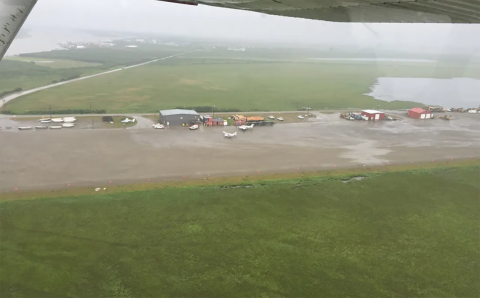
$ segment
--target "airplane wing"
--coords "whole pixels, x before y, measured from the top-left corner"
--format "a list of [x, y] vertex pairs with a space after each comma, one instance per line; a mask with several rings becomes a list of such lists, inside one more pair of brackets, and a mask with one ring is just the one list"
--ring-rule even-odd
[[18, 32], [31, 11], [36, 4], [37, 0], [0, 0], [0, 60], [1, 60]]
[[265, 14], [337, 22], [395, 23], [480, 23], [480, 0], [158, 0], [162, 1], [194, 5], [199, 4], [233, 9], [246, 10]]

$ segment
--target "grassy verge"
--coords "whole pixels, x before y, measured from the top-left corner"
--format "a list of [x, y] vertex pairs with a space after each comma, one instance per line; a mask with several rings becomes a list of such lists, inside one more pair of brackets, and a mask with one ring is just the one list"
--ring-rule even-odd
[[478, 202], [480, 169], [478, 165], [369, 174], [365, 180], [342, 183], [344, 176], [329, 176], [251, 183], [226, 187], [190, 187], [98, 194], [0, 203], [1, 296], [31, 297], [48, 296], [98, 297], [103, 296], [146, 297], [231, 297], [262, 296], [291, 297], [336, 297], [359, 296], [380, 297], [451, 296], [474, 297], [478, 294], [480, 274], [479, 259], [480, 208]]
[[[408, 164], [392, 164], [388, 166], [375, 166], [352, 168], [339, 168], [327, 171], [305, 172], [300, 171], [295, 172], [272, 174], [262, 174], [243, 176], [221, 176], [217, 177], [211, 176], [205, 177], [209, 179], [194, 179], [182, 178], [178, 180], [166, 181], [156, 181], [153, 178], [145, 183], [125, 184], [111, 184], [107, 186], [108, 193], [140, 191], [149, 190], [155, 190], [167, 188], [180, 188], [184, 187], [223, 186], [245, 184], [268, 181], [295, 180], [329, 177], [336, 177], [340, 179], [356, 176], [374, 175], [382, 173], [412, 171], [421, 170], [440, 169], [456, 167], [475, 166], [480, 165], [480, 159], [472, 159], [437, 161], [431, 162]], [[0, 201], [61, 197], [66, 196], [75, 196], [91, 194], [96, 194], [93, 187], [70, 187], [64, 189], [37, 191], [19, 191], [3, 193], [0, 194]]]

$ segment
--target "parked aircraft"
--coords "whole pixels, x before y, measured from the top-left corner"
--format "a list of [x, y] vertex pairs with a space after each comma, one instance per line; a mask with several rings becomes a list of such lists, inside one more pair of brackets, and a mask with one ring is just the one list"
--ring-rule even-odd
[[254, 125], [254, 124], [249, 125], [251, 126], [245, 125], [239, 126], [238, 128], [244, 131], [246, 131], [248, 129], [252, 129]]
[[235, 137], [237, 134], [237, 132], [233, 133], [231, 133], [223, 132], [224, 136], [224, 137], [229, 138]]
[[137, 120], [135, 118], [129, 119], [128, 117], [123, 120], [120, 121], [123, 123], [135, 122]]

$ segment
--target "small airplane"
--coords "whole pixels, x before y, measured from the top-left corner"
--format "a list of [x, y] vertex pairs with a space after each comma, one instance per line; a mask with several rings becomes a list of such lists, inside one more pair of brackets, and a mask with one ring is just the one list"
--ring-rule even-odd
[[224, 136], [224, 137], [229, 138], [235, 137], [237, 134], [237, 132], [233, 133], [231, 133], [223, 132]]
[[137, 120], [135, 118], [129, 119], [128, 117], [123, 120], [120, 121], [123, 123], [135, 122]]
[[276, 118], [280, 121], [284, 121], [285, 120], [281, 117]]
[[254, 124], [249, 125], [251, 126], [245, 125], [239, 126], [238, 128], [244, 131], [246, 131], [248, 129], [252, 129], [254, 126]]
[[302, 119], [304, 119], [304, 117], [300, 115], [298, 116], [297, 117], [297, 118]]
[[191, 130], [195, 130], [199, 128], [199, 126], [197, 125], [192, 125], [194, 126], [190, 126], [189, 129]]
[[155, 129], [164, 129], [164, 125], [163, 125], [159, 123], [155, 123], [155, 124], [151, 126]]

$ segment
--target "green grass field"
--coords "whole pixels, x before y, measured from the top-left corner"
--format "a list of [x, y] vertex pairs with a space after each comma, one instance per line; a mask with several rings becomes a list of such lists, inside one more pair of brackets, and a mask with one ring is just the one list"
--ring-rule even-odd
[[[75, 108], [84, 109], [92, 103], [96, 109], [104, 109], [111, 113], [140, 112], [149, 113], [176, 107], [215, 106], [218, 111], [225, 109], [237, 109], [243, 111], [295, 110], [297, 107], [308, 106], [314, 109], [372, 108], [390, 109], [410, 108], [420, 104], [412, 102], [387, 102], [377, 100], [365, 95], [379, 76], [404, 77], [438, 77], [447, 78], [458, 73], [454, 64], [440, 65], [433, 63], [357, 62], [352, 63], [325, 61], [307, 61], [303, 58], [296, 61], [263, 61], [247, 56], [247, 60], [230, 57], [211, 58], [198, 56], [202, 52], [196, 52], [190, 57], [172, 59], [104, 76], [65, 85], [24, 96], [10, 103], [8, 109], [15, 113], [20, 114], [28, 110], [41, 110], [50, 105], [57, 109]], [[472, 67], [466, 75], [476, 76], [477, 72]]]
[[[19, 88], [26, 90], [50, 84], [55, 81], [65, 80], [73, 76], [83, 76], [139, 63], [155, 59], [155, 58], [164, 57], [191, 49], [182, 47], [169, 47], [150, 45], [137, 51], [133, 51], [125, 48], [123, 44], [112, 48], [93, 48], [73, 50], [43, 52], [24, 54], [14, 57], [7, 57], [0, 62], [0, 93], [13, 90]], [[32, 60], [37, 61], [54, 61], [51, 63], [40, 63], [24, 62]]]
[[225, 64], [190, 64], [170, 65], [158, 64], [136, 68], [66, 85], [35, 93], [17, 99], [9, 104], [9, 110], [19, 114], [23, 111], [43, 109], [49, 105], [56, 108], [86, 108], [92, 103], [96, 109], [105, 109], [109, 112], [153, 112], [160, 109], [174, 108], [180, 106], [216, 106], [218, 110], [225, 108], [235, 108], [245, 111], [294, 110], [298, 106], [309, 106], [315, 109], [333, 108], [360, 107], [403, 108], [412, 107], [416, 103], [402, 102], [394, 102], [388, 103], [363, 95], [376, 80], [377, 72], [374, 66], [367, 64], [348, 65], [341, 63], [247, 63]]
[[[31, 94], [13, 101], [5, 108], [17, 114], [38, 110], [46, 110], [50, 104], [54, 109], [86, 109], [92, 105], [97, 109], [104, 109], [111, 113], [149, 113], [176, 107], [216, 106], [217, 110], [230, 109], [250, 111], [294, 110], [298, 107], [307, 106], [317, 109], [374, 108], [387, 109], [410, 108], [420, 104], [412, 102], [389, 102], [379, 101], [365, 95], [379, 77], [429, 77], [438, 78], [465, 77], [480, 78], [480, 63], [473, 61], [467, 64], [457, 57], [449, 57], [439, 63], [322, 61], [310, 59], [317, 57], [361, 57], [374, 58], [376, 53], [364, 52], [337, 52], [308, 49], [250, 49], [245, 52], [228, 51], [224, 49], [202, 50], [180, 57], [145, 66], [69, 84]], [[54, 69], [26, 63], [20, 68], [17, 61], [3, 61], [0, 73], [2, 80], [0, 91], [8, 91], [22, 86], [24, 90], [74, 75], [83, 75], [191, 50], [187, 47], [169, 47], [154, 45], [145, 45], [133, 50], [120, 45], [113, 48], [89, 49], [32, 53], [17, 59], [38, 59], [101, 64], [96, 66]], [[428, 58], [408, 55], [403, 58]]]
[[0, 296], [6, 297], [296, 297], [477, 297], [480, 289], [480, 220], [479, 189], [480, 170], [478, 166], [366, 174], [365, 180], [342, 183], [348, 177], [328, 176], [272, 181], [259, 181], [233, 186], [184, 187], [132, 192], [125, 192], [0, 202], [0, 262]]

